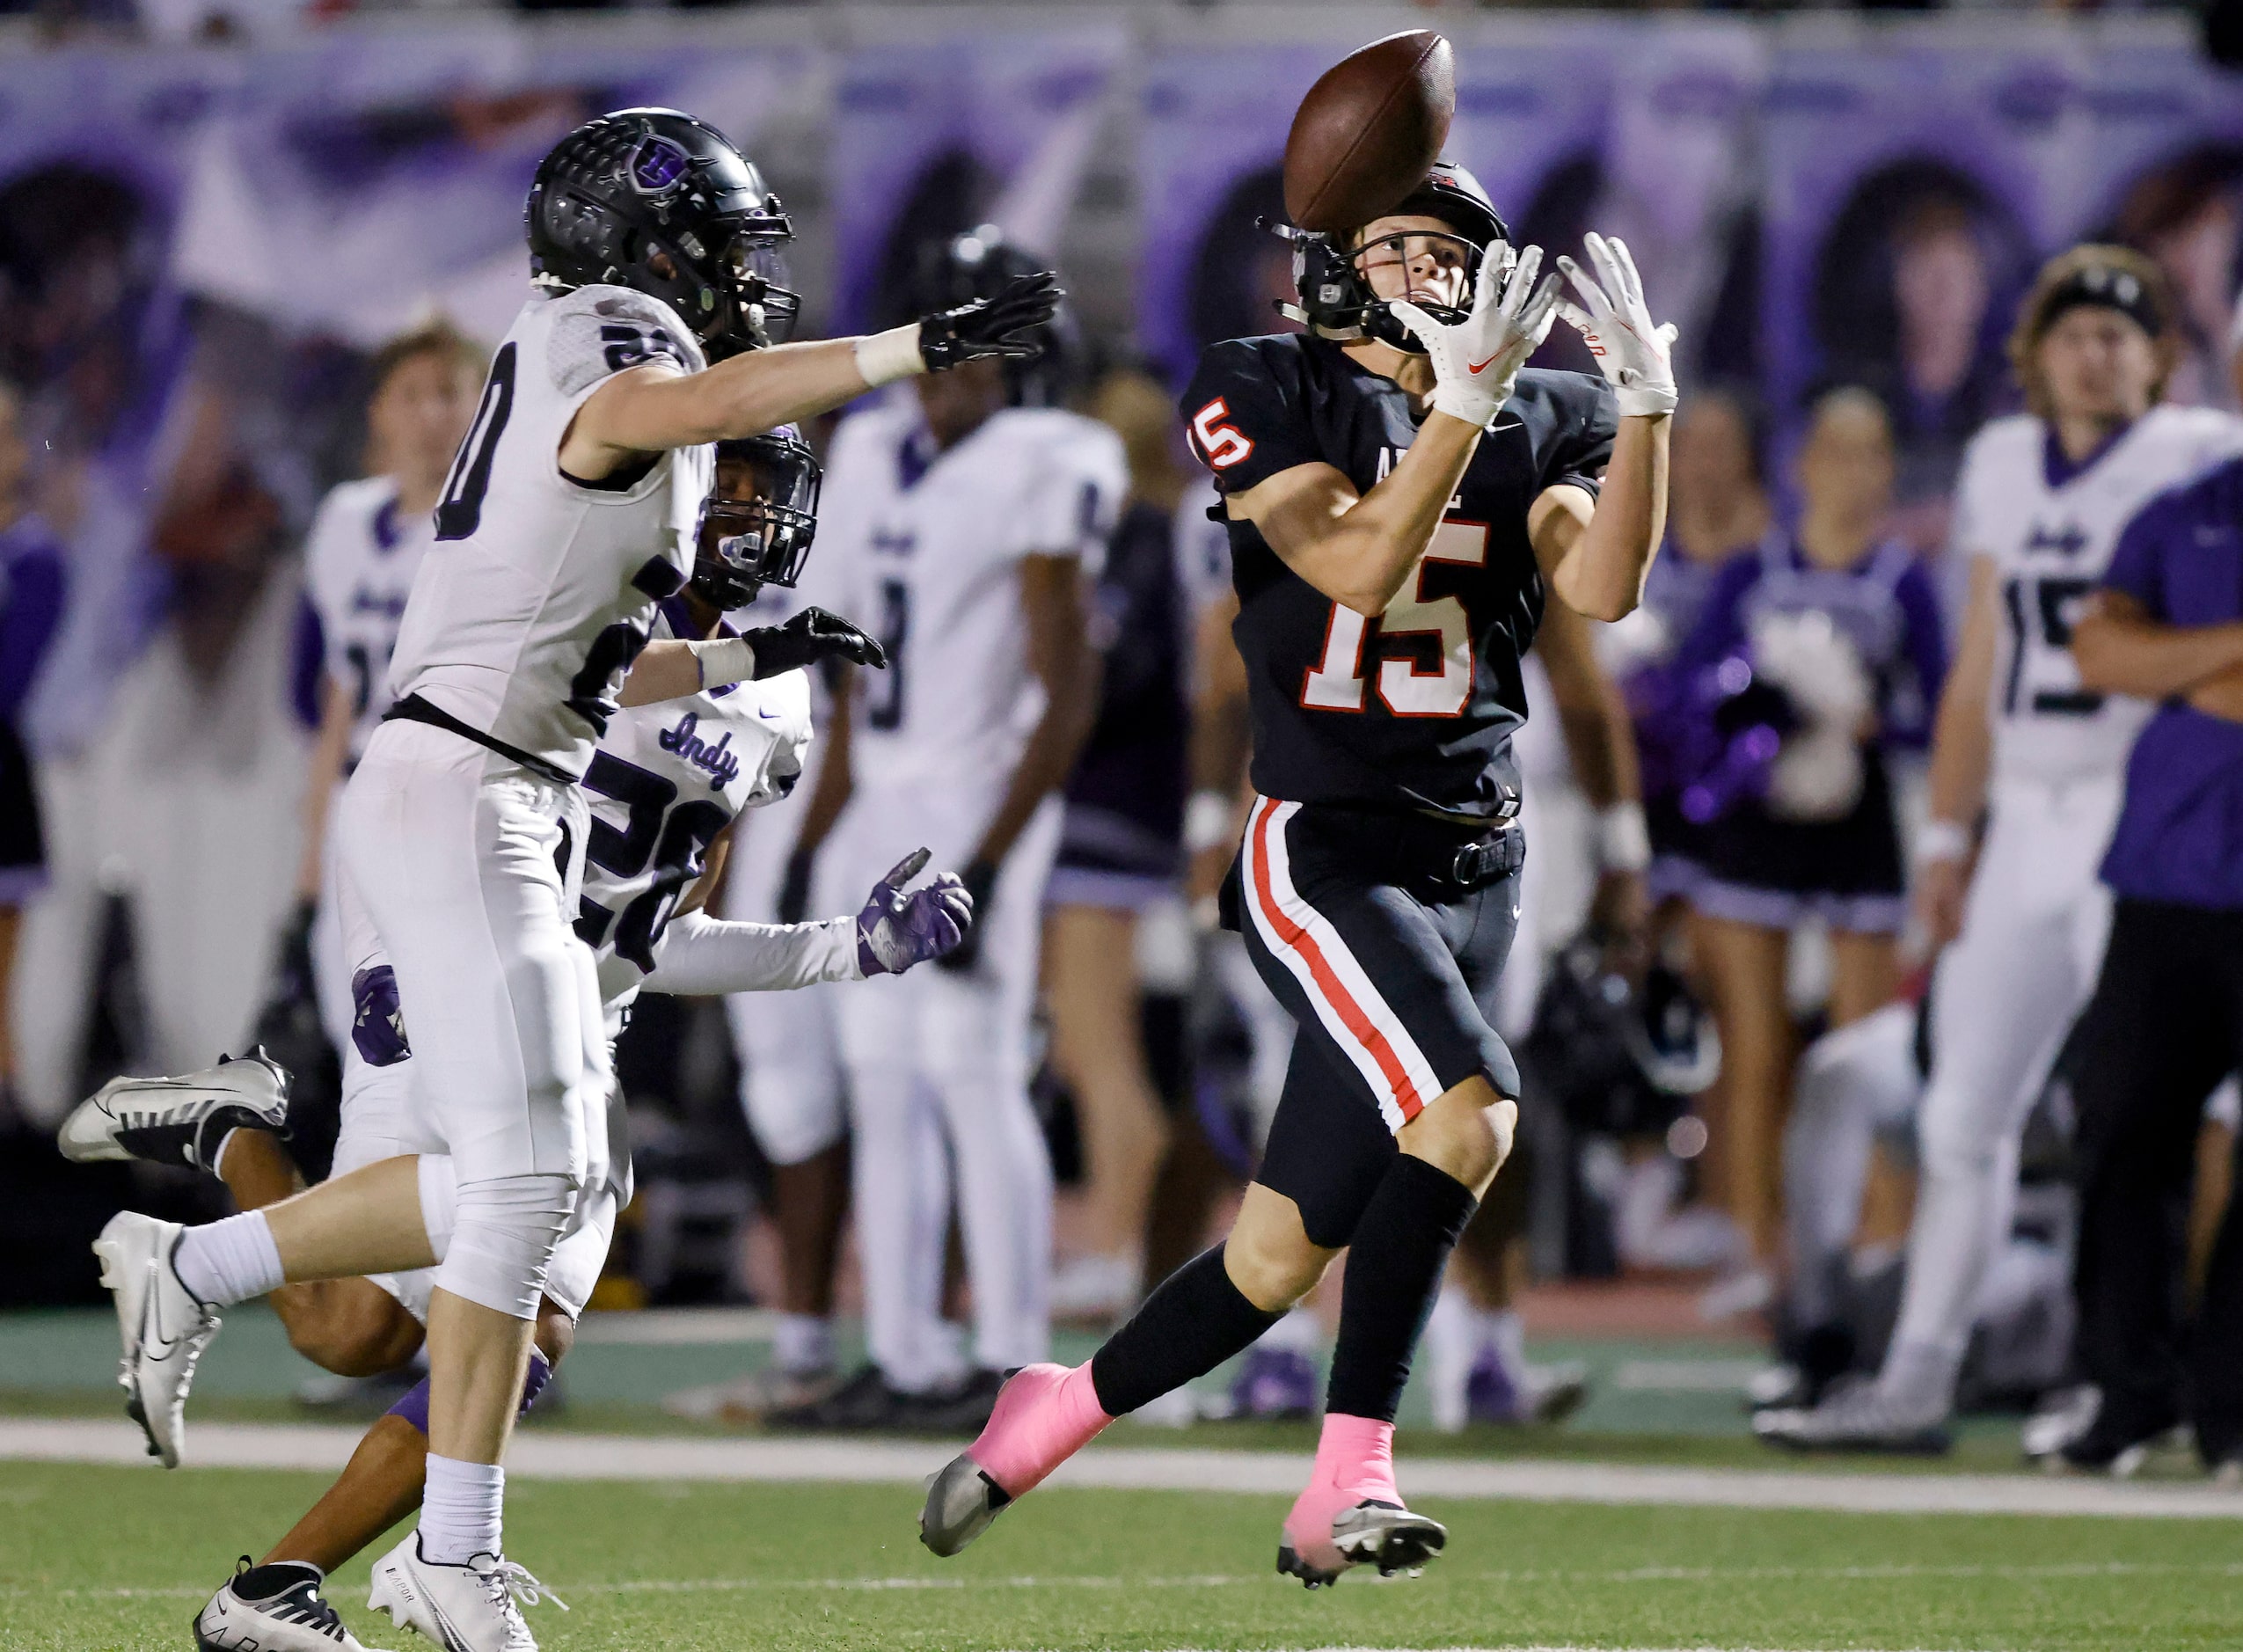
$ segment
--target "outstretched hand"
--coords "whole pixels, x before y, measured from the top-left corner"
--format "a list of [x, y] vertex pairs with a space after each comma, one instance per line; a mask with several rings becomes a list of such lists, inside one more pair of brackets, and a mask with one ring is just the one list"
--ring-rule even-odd
[[1673, 324], [1654, 325], [1644, 298], [1641, 281], [1625, 242], [1589, 232], [1583, 247], [1594, 269], [1593, 278], [1567, 256], [1557, 260], [1582, 302], [1561, 303], [1559, 315], [1581, 333], [1605, 376], [1614, 387], [1622, 416], [1654, 416], [1672, 413], [1679, 401], [1670, 355], [1677, 333]]
[[920, 318], [918, 347], [927, 371], [940, 371], [983, 356], [1033, 361], [1041, 354], [1042, 346], [1032, 336], [1035, 331], [1050, 321], [1064, 295], [1053, 271], [1038, 271], [1012, 277], [995, 296]]
[[1558, 278], [1553, 274], [1536, 283], [1543, 255], [1540, 247], [1530, 246], [1516, 256], [1509, 244], [1496, 243], [1480, 262], [1472, 310], [1463, 321], [1447, 326], [1406, 299], [1391, 301], [1389, 308], [1424, 347], [1436, 378], [1431, 407], [1486, 429], [1510, 396], [1521, 369], [1548, 333], [1556, 312]]
[[879, 641], [844, 618], [814, 605], [801, 610], [778, 626], [752, 629], [742, 634], [754, 654], [753, 679], [762, 680], [836, 657], [877, 669], [885, 669], [888, 656]]
[[902, 974], [919, 963], [940, 958], [957, 948], [973, 928], [975, 903], [958, 876], [946, 871], [924, 888], [907, 893], [903, 888], [924, 868], [932, 852], [923, 847], [909, 854], [876, 884], [856, 920], [858, 961], [862, 975]]

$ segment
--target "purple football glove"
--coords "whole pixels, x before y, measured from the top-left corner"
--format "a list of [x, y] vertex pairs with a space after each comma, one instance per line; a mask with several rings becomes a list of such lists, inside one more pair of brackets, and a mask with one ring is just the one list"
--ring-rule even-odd
[[862, 975], [902, 974], [917, 964], [938, 958], [957, 947], [973, 925], [973, 900], [959, 879], [949, 872], [939, 874], [928, 887], [906, 894], [902, 889], [926, 865], [932, 852], [923, 847], [910, 854], [877, 883], [856, 920], [858, 959]]

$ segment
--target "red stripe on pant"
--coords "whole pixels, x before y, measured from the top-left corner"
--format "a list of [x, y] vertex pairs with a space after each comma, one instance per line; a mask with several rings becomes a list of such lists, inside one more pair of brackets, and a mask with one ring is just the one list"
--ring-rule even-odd
[[1276, 806], [1265, 798], [1257, 804], [1252, 829], [1255, 849], [1252, 857], [1253, 895], [1260, 910], [1277, 937], [1307, 963], [1313, 985], [1378, 1066], [1406, 1122], [1415, 1117], [1425, 1105], [1391, 1043], [1340, 980], [1313, 935], [1283, 911], [1274, 894], [1268, 867], [1268, 842]]

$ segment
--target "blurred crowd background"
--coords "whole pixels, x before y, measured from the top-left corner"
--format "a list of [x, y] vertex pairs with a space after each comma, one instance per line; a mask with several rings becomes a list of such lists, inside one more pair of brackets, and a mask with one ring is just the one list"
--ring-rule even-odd
[[[45, 817], [45, 868], [0, 883], [0, 960], [12, 959], [0, 1047], [0, 1302], [99, 1300], [83, 1241], [118, 1204], [192, 1206], [205, 1191], [118, 1166], [63, 1170], [47, 1141], [68, 1105], [117, 1071], [186, 1071], [245, 1046], [289, 954], [318, 660], [303, 625], [300, 542], [324, 490], [379, 464], [364, 421], [373, 351], [436, 314], [486, 341], [503, 332], [524, 287], [520, 204], [536, 158], [592, 112], [664, 103], [711, 119], [756, 158], [794, 218], [804, 337], [888, 325], [924, 245], [989, 222], [1062, 271], [1070, 295], [1070, 398], [1124, 434], [1138, 501], [1188, 526], [1203, 500], [1168, 400], [1206, 342], [1274, 329], [1290, 267], [1257, 219], [1280, 216], [1279, 156], [1300, 92], [1342, 51], [1421, 15], [1333, 7], [637, 10], [556, 18], [431, 5], [372, 20], [275, 0], [72, 0], [41, 7], [0, 75], [0, 514], [44, 548], [0, 566], [0, 714], [30, 757]], [[1963, 442], [2019, 399], [2002, 354], [2018, 300], [2042, 259], [2082, 238], [2126, 243], [2156, 260], [2178, 294], [2187, 338], [2169, 399], [2232, 408], [2243, 194], [2243, 86], [2208, 55], [2200, 19], [2181, 12], [1984, 15], [1968, 4], [1942, 17], [1439, 12], [1460, 65], [1453, 155], [1476, 171], [1524, 242], [1575, 252], [1589, 227], [1627, 238], [1659, 316], [1677, 321], [1688, 417], [1675, 445], [1676, 530], [1735, 545], [1823, 499], [1871, 515], [1914, 558], [1953, 625], [1962, 575], [1946, 556], [1950, 495]], [[1893, 996], [1924, 949], [1905, 934], [1863, 976], [1813, 924], [1801, 928], [1722, 1064], [1686, 911], [1669, 911], [1676, 1007], [1630, 1003], [1663, 1040], [1584, 1075], [1565, 1054], [1624, 1038], [1595, 1019], [1604, 954], [1574, 946], [1591, 914], [1590, 812], [1550, 715], [1529, 728], [1530, 896], [1506, 1031], [1545, 1071], [1531, 1152], [1532, 1268], [1544, 1277], [1651, 1269], [1703, 1276], [1714, 1314], [1764, 1305], [1781, 1243], [1776, 1135], [1792, 1049]], [[1136, 925], [1146, 1101], [1097, 1100], [1140, 1136], [1123, 1216], [1076, 1210], [1061, 1240], [1084, 1255], [1118, 1241], [1085, 1229], [1151, 1219], [1147, 1275], [1192, 1253], [1216, 1189], [1248, 1166], [1274, 1063], [1268, 1012], [1193, 920], [1206, 881], [1178, 857], [1175, 900]], [[720, 1005], [646, 1000], [620, 1062], [640, 1124], [639, 1206], [615, 1260], [610, 1304], [748, 1299], [769, 1283], [754, 1234], [765, 1170], [740, 1118], [738, 1063]], [[1202, 605], [1223, 586], [1162, 568], [1177, 643], [1131, 691], [1202, 710], [1223, 698]], [[1084, 1183], [1085, 1127], [1062, 1060], [1041, 1089], [1062, 1181]], [[1889, 1258], [1907, 1221], [1904, 1152], [1862, 1211], [1859, 1248]], [[1622, 683], [1660, 639], [1600, 637], [1605, 669]], [[1919, 751], [1889, 753], [1903, 821], [1918, 810]], [[1543, 365], [1588, 367], [1561, 328]], [[1188, 720], [1176, 719], [1166, 762], [1181, 772]]]

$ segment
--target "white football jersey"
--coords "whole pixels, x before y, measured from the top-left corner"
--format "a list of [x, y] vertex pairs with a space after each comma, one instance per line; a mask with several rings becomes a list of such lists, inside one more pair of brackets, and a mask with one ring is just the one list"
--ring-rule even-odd
[[598, 285], [530, 298], [495, 354], [478, 409], [435, 515], [435, 540], [406, 608], [390, 680], [396, 695], [418, 694], [471, 727], [570, 773], [581, 775], [610, 716], [620, 679], [648, 636], [657, 602], [681, 588], [690, 574], [699, 512], [712, 481], [712, 448], [674, 450], [626, 487], [579, 485], [559, 469], [561, 437], [581, 404], [612, 374], [662, 357], [691, 372], [705, 365], [695, 339], [667, 304], [622, 288]]
[[[788, 795], [799, 780], [812, 737], [811, 692], [807, 674], [793, 671], [690, 697], [617, 711], [593, 754], [583, 781], [591, 822], [576, 931], [596, 955], [603, 1002], [610, 1013], [631, 998], [653, 966], [653, 951], [678, 902], [702, 874], [709, 844], [741, 812]], [[656, 616], [655, 635], [676, 635], [669, 616]]]
[[377, 477], [340, 484], [328, 493], [319, 507], [304, 548], [307, 592], [321, 626], [324, 669], [350, 698], [354, 719], [347, 757], [354, 766], [391, 701], [386, 684], [412, 581], [435, 536], [432, 517], [399, 512], [394, 479]]
[[2243, 449], [2243, 420], [2214, 410], [2160, 406], [2149, 412], [2085, 468], [2066, 477], [2053, 473], [2048, 426], [2022, 414], [1992, 420], [1977, 434], [1966, 452], [1957, 491], [1953, 544], [1962, 553], [1992, 558], [2003, 624], [1989, 705], [1996, 775], [2057, 779], [2118, 773], [2152, 706], [2141, 699], [2085, 691], [2068, 645], [2082, 606], [2106, 571], [2120, 533], [2144, 502], [2203, 468]]
[[1082, 416], [1054, 409], [1004, 409], [950, 450], [933, 455], [915, 400], [902, 396], [848, 419], [837, 432], [828, 462], [816, 552], [819, 588], [842, 613], [879, 638], [889, 654], [887, 669], [859, 671], [850, 751], [853, 780], [867, 786], [1003, 786], [1042, 710], [1042, 688], [1029, 669], [1019, 567], [1031, 554], [1075, 555], [1087, 578], [1099, 574], [1128, 483], [1122, 443], [1108, 428]]

